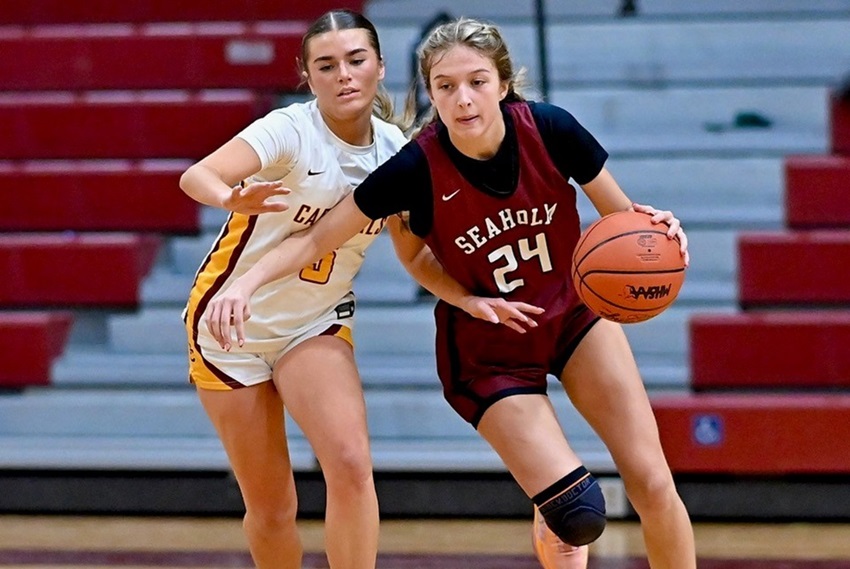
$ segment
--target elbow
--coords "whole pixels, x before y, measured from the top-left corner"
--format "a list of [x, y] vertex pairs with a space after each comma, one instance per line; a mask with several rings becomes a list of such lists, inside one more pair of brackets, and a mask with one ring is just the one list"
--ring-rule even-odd
[[187, 194], [191, 195], [189, 189], [191, 185], [191, 180], [193, 176], [196, 165], [191, 165], [188, 169], [184, 171], [180, 177], [179, 182], [179, 186], [182, 191]]

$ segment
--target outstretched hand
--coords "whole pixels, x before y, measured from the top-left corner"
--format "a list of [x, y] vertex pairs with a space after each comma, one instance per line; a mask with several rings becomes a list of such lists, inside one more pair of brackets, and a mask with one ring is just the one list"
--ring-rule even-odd
[[685, 268], [689, 265], [688, 239], [684, 231], [681, 226], [681, 222], [674, 215], [671, 211], [666, 211], [658, 210], [651, 206], [633, 203], [631, 209], [634, 211], [651, 215], [651, 222], [654, 224], [664, 223], [668, 226], [667, 235], [668, 239], [678, 239], [680, 246], [680, 252], [684, 259]]
[[223, 349], [228, 351], [232, 348], [231, 326], [235, 329], [237, 342], [240, 347], [244, 345], [244, 322], [250, 319], [250, 294], [240, 287], [238, 279], [222, 293], [210, 302], [206, 311], [205, 321], [210, 332], [213, 337]]
[[537, 323], [526, 314], [542, 314], [545, 309], [522, 302], [514, 301], [508, 301], [502, 298], [492, 298], [473, 296], [468, 296], [462, 303], [461, 308], [474, 317], [496, 324], [502, 324], [520, 333], [526, 333], [527, 329], [536, 327]]
[[288, 188], [284, 187], [281, 181], [272, 182], [253, 182], [244, 187], [238, 186], [232, 188], [231, 193], [224, 201], [223, 207], [234, 212], [246, 215], [255, 215], [263, 213], [286, 211], [290, 206], [286, 203], [272, 198], [287, 195], [292, 191]]

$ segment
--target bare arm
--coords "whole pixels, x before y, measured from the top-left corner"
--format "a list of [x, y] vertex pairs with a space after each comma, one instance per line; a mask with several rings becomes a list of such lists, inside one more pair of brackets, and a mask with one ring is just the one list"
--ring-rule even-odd
[[404, 267], [417, 282], [439, 298], [465, 311], [474, 317], [489, 321], [495, 324], [501, 323], [521, 333], [526, 333], [520, 322], [530, 327], [536, 327], [536, 322], [524, 313], [541, 314], [543, 309], [521, 302], [510, 301], [500, 298], [486, 298], [473, 295], [448, 273], [427, 245], [422, 240], [407, 229], [396, 215], [388, 219], [388, 226], [396, 254]]
[[582, 188], [600, 215], [604, 216], [619, 211], [626, 211], [632, 207], [632, 203], [607, 169], [603, 168], [597, 176], [591, 181], [583, 185]]
[[244, 340], [244, 320], [250, 318], [249, 299], [262, 286], [293, 273], [318, 260], [326, 254], [341, 246], [369, 224], [371, 219], [361, 212], [354, 200], [353, 194], [349, 194], [316, 223], [308, 229], [292, 235], [268, 252], [244, 274], [233, 282], [223, 293], [210, 302], [206, 316], [206, 322], [211, 333], [223, 348], [230, 349], [230, 326], [234, 324], [240, 346]]
[[668, 225], [667, 235], [669, 239], [678, 238], [680, 243], [680, 251], [685, 260], [685, 266], [689, 265], [688, 241], [679, 221], [671, 211], [658, 210], [650, 206], [631, 202], [607, 169], [603, 168], [596, 178], [582, 186], [585, 193], [601, 216], [620, 211], [632, 210], [651, 215], [653, 224], [664, 223]]
[[187, 169], [180, 178], [180, 187], [190, 197], [203, 204], [221, 208], [247, 215], [286, 210], [288, 205], [279, 201], [267, 201], [273, 196], [289, 194], [289, 190], [283, 187], [281, 182], [256, 182], [244, 188], [238, 186], [240, 182], [262, 169], [260, 158], [249, 144], [240, 138], [233, 138], [209, 155]]

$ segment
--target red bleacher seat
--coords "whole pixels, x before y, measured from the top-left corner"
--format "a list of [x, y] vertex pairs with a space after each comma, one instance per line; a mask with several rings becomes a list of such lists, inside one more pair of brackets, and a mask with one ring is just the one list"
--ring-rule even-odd
[[823, 395], [804, 395], [700, 394], [694, 395], [656, 397], [652, 402], [666, 456], [673, 472], [679, 474], [743, 474], [766, 475], [810, 474], [850, 474], [850, 453], [847, 446], [850, 435], [850, 395], [827, 394]]
[[32, 161], [20, 163], [0, 161], [0, 231], [147, 231], [182, 234], [197, 234], [200, 229], [200, 205], [180, 191], [178, 184], [180, 175], [191, 163], [186, 161], [138, 161], [105, 160], [101, 161]]
[[73, 314], [66, 312], [0, 312], [0, 388], [16, 388], [49, 384], [51, 379], [51, 368], [53, 360], [62, 353], [73, 321]]
[[734, 388], [750, 389], [755, 388], [850, 388], [850, 311], [808, 311], [804, 312], [773, 312], [719, 315], [697, 315], [690, 319], [690, 336], [691, 384], [694, 389], [703, 390]]
[[338, 8], [347, 8], [362, 12], [364, 0], [321, 0], [299, 1], [269, 0], [245, 0], [225, 2], [212, 2], [208, 0], [146, 0], [142, 2], [118, 2], [114, 0], [93, 0], [79, 1], [57, 0], [5, 0], [0, 15], [0, 24], [25, 24], [32, 25], [50, 23], [124, 22], [135, 23], [166, 21], [174, 22], [221, 21], [304, 20], [313, 20], [326, 11]]
[[830, 109], [831, 141], [832, 152], [838, 154], [850, 156], [850, 91], [842, 96], [836, 94], [831, 97]]
[[226, 23], [133, 25], [119, 24], [19, 27], [0, 27], [0, 82], [5, 90], [166, 89], [237, 88], [292, 92], [300, 82], [295, 61], [300, 52], [301, 37], [306, 30], [306, 24], [299, 22], [274, 22], [250, 24], [230, 22]]
[[800, 231], [783, 233], [750, 233], [741, 235], [738, 242], [739, 262], [739, 301], [743, 307], [766, 306], [821, 305], [837, 305], [850, 303], [850, 231]]
[[0, 156], [9, 159], [145, 158], [200, 158], [218, 147], [270, 107], [268, 98], [244, 90], [225, 90], [194, 93], [169, 91], [60, 93], [0, 93]]
[[138, 306], [141, 281], [152, 267], [161, 239], [153, 235], [115, 234], [69, 234], [12, 234], [0, 235], [0, 307], [69, 306], [134, 308]]
[[850, 169], [850, 157], [834, 156], [790, 156], [785, 159], [785, 203], [786, 221], [789, 227], [797, 229], [807, 229], [833, 227], [850, 227]]

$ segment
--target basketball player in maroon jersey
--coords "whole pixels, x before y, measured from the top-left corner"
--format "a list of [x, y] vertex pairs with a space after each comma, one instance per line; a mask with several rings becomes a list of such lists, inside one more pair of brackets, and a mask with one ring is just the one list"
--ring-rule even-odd
[[535, 505], [534, 549], [545, 569], [583, 569], [587, 563], [587, 545], [599, 537], [605, 526], [605, 501], [597, 483], [568, 444], [546, 394], [547, 374], [558, 376], [572, 402], [605, 443], [618, 468], [630, 500], [640, 518], [650, 565], [654, 569], [696, 569], [693, 530], [664, 457], [650, 404], [625, 335], [618, 324], [596, 318], [578, 299], [569, 278], [571, 256], [580, 232], [571, 178], [581, 187], [601, 215], [633, 208], [668, 226], [667, 238], [678, 238], [687, 264], [687, 238], [673, 213], [631, 203], [604, 166], [608, 154], [568, 112], [549, 104], [526, 102], [517, 93], [509, 55], [497, 27], [462, 18], [439, 27], [420, 45], [420, 69], [438, 117], [309, 230], [293, 235], [260, 260], [217, 299], [219, 319], [209, 327], [221, 331], [220, 343], [230, 343], [231, 318], [238, 340], [251, 296], [260, 286], [295, 271], [341, 245], [371, 220], [396, 214], [389, 223], [399, 257], [413, 276], [441, 299], [436, 308], [438, 370], [448, 403], [490, 443]]

